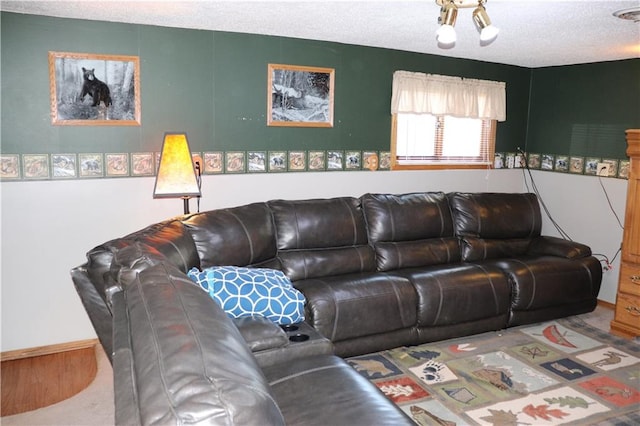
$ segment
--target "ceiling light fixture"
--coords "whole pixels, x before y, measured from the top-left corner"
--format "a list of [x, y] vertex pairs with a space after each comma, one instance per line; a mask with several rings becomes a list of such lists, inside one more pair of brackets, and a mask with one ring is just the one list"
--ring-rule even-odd
[[499, 29], [493, 26], [484, 6], [487, 0], [434, 0], [441, 8], [438, 22], [440, 26], [436, 33], [436, 39], [440, 48], [451, 48], [455, 46], [456, 40], [456, 35], [454, 27], [456, 22], [458, 9], [463, 8], [475, 8], [472, 14], [473, 21], [480, 32], [480, 45], [485, 46], [493, 42], [498, 37]]
[[480, 32], [480, 39], [481, 45], [489, 44], [494, 41], [497, 37], [500, 30], [492, 25], [489, 17], [483, 5], [479, 3], [477, 7], [472, 14], [474, 22], [476, 26]]
[[637, 23], [640, 23], [640, 7], [635, 7], [637, 8], [632, 8], [619, 10], [615, 12], [613, 12], [613, 15], [621, 19], [629, 20], [633, 21]]
[[445, 48], [454, 47], [456, 40], [456, 33], [454, 28], [457, 17], [458, 9], [452, 0], [450, 0], [442, 5], [440, 16], [438, 20], [440, 26], [436, 33], [436, 38], [440, 47]]

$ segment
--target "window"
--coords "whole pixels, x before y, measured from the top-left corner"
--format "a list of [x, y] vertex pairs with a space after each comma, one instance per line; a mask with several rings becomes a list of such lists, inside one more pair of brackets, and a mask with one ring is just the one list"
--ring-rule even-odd
[[461, 118], [450, 116], [437, 116], [429, 114], [421, 114], [402, 113], [393, 115], [392, 150], [392, 169], [430, 168], [486, 168], [493, 163], [495, 140], [495, 120], [468, 118]]
[[434, 75], [404, 71], [395, 71], [393, 78], [393, 87], [391, 104], [392, 124], [391, 157], [393, 169], [429, 168], [483, 168], [492, 166], [495, 147], [496, 121], [506, 121], [506, 98], [505, 83], [448, 76]]

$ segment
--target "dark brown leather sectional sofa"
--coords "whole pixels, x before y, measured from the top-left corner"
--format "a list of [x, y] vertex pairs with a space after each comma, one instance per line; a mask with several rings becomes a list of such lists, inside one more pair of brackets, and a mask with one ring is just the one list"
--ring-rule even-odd
[[[186, 423], [233, 424], [411, 424], [410, 419], [335, 354], [342, 357], [494, 330], [593, 311], [602, 278], [602, 267], [586, 245], [541, 235], [542, 221], [537, 197], [532, 194], [424, 192], [398, 195], [380, 194], [313, 200], [278, 200], [194, 214], [158, 223], [130, 235], [100, 245], [89, 252], [87, 263], [72, 270], [72, 277], [101, 342], [114, 366], [117, 423], [149, 424]], [[286, 330], [262, 318], [231, 320], [207, 295], [187, 278], [186, 273], [191, 267], [206, 268], [216, 264], [281, 269], [306, 297], [305, 322], [296, 330]], [[300, 333], [309, 336], [305, 342], [294, 342]]]

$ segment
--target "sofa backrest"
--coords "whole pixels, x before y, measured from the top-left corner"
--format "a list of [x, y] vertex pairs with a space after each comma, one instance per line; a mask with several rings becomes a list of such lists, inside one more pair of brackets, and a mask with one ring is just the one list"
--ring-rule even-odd
[[352, 197], [341, 197], [339, 198], [294, 201], [276, 200], [268, 202], [275, 223], [278, 254], [284, 272], [293, 281], [304, 279], [376, 270], [373, 250], [368, 244], [365, 224], [359, 200]]
[[192, 237], [200, 259], [201, 269], [213, 266], [245, 266], [264, 267], [280, 269], [279, 263], [276, 257], [276, 246], [275, 231], [271, 213], [266, 203], [254, 203], [238, 207], [215, 210], [195, 214], [185, 219], [183, 223]]
[[536, 195], [531, 193], [449, 193], [448, 197], [454, 219], [456, 235], [461, 238], [462, 248], [462, 257], [464, 261], [474, 261], [502, 257], [510, 257], [521, 256], [527, 252], [532, 241], [541, 235], [542, 223], [540, 209]]
[[111, 278], [118, 282], [122, 268], [130, 270], [140, 269], [139, 258], [142, 253], [149, 254], [157, 261], [168, 261], [185, 272], [192, 267], [200, 267], [200, 262], [196, 248], [191, 237], [179, 220], [173, 219], [154, 224], [121, 238], [112, 240], [96, 247], [87, 253], [87, 273], [91, 279], [102, 298], [107, 301], [108, 288], [115, 284]]
[[114, 330], [114, 377], [116, 414], [115, 423], [153, 425], [169, 424], [214, 425], [285, 425], [284, 419], [268, 383], [239, 330], [221, 308], [177, 268], [165, 263], [158, 263], [134, 275], [132, 283], [114, 297], [114, 320], [118, 325]]
[[460, 248], [458, 240], [454, 235], [453, 222], [446, 195], [442, 192], [424, 192], [399, 195], [387, 194], [366, 194], [361, 197], [362, 204], [366, 220], [370, 244], [372, 244], [375, 250], [378, 270], [385, 271], [403, 268], [416, 267], [460, 261]]

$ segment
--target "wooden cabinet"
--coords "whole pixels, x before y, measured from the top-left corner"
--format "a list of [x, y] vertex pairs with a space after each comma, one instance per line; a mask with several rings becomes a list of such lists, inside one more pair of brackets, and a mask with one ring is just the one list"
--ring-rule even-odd
[[630, 165], [622, 249], [621, 265], [614, 320], [611, 323], [611, 333], [626, 337], [640, 336], [640, 205], [640, 129], [626, 130], [627, 146], [627, 154], [630, 158]]

